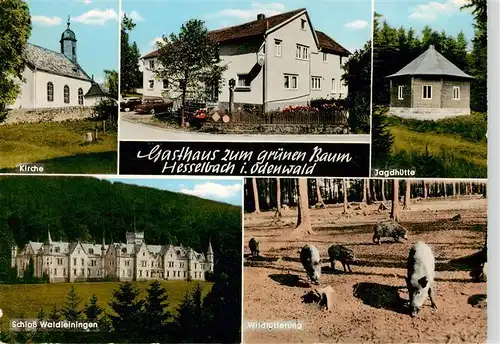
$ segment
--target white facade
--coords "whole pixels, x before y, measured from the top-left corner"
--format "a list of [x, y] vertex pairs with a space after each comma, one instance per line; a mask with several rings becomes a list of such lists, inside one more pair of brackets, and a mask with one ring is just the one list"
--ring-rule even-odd
[[[79, 79], [53, 74], [27, 66], [23, 72], [24, 82], [19, 82], [21, 91], [12, 108], [55, 108], [75, 106], [92, 106], [96, 102], [90, 102], [83, 97], [89, 90], [91, 86], [91, 80], [87, 80]], [[67, 88], [69, 96], [65, 98], [65, 86]], [[52, 92], [48, 89], [52, 88]], [[49, 83], [53, 84], [50, 87]]]
[[[266, 31], [264, 37], [256, 36], [245, 38], [246, 41], [227, 41], [219, 42], [219, 53], [223, 64], [227, 65], [227, 69], [224, 74], [221, 92], [218, 97], [219, 105], [229, 103], [229, 92], [228, 81], [233, 78], [236, 82], [234, 93], [234, 105], [244, 104], [255, 105], [265, 105], [266, 111], [286, 107], [292, 105], [306, 105], [309, 100], [320, 98], [345, 98], [347, 94], [347, 87], [341, 80], [343, 73], [343, 65], [347, 60], [346, 54], [333, 53], [329, 50], [321, 47], [317, 34], [312, 25], [306, 9]], [[139, 61], [144, 74], [144, 83], [142, 91], [145, 96], [160, 96], [165, 89], [163, 81], [155, 79], [154, 69], [160, 68], [153, 52], [145, 56]], [[262, 68], [258, 63], [259, 58], [263, 58], [264, 64]]]
[[50, 239], [50, 232], [48, 239], [45, 243], [35, 242], [30, 242], [19, 252], [16, 246], [12, 248], [12, 255], [11, 266], [16, 268], [19, 277], [23, 276], [29, 265], [30, 259], [34, 259], [34, 277], [42, 277], [45, 273], [49, 278], [49, 282], [65, 282], [84, 281], [93, 279], [142, 280], [164, 279], [169, 280], [205, 280], [205, 272], [213, 272], [214, 266], [214, 256], [210, 242], [206, 255], [198, 253], [188, 247], [167, 245], [146, 245], [143, 233], [127, 233], [127, 243], [114, 243], [110, 245], [101, 244], [54, 242]]

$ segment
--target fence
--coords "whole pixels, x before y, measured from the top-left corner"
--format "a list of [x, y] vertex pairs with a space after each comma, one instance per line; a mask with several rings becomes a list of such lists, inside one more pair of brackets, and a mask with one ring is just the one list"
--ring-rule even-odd
[[265, 124], [282, 125], [313, 125], [317, 126], [326, 125], [348, 125], [348, 118], [347, 111], [343, 110], [336, 110], [334, 111], [306, 112], [292, 112], [288, 113], [280, 112], [273, 112], [265, 114], [245, 112], [236, 112], [230, 116], [231, 118], [230, 122], [237, 124], [261, 125]]

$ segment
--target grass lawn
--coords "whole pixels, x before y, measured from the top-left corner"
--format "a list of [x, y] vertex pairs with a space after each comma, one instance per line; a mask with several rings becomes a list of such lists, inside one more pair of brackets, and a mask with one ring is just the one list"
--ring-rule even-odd
[[98, 133], [98, 141], [90, 144], [84, 142], [84, 136], [87, 131], [95, 131], [96, 126], [102, 127], [102, 123], [89, 120], [76, 121], [4, 125], [0, 126], [0, 172], [15, 172], [16, 165], [20, 163], [42, 163], [46, 173], [75, 173], [114, 174], [117, 170], [117, 132]]
[[[487, 142], [485, 138], [487, 115], [474, 113], [473, 115], [453, 118], [432, 122], [428, 121], [406, 120], [392, 117], [388, 118], [388, 127], [395, 139], [392, 148], [392, 166], [405, 166], [412, 165], [417, 168], [417, 177], [443, 177], [466, 178], [487, 178]], [[426, 149], [433, 158], [432, 162], [437, 166], [420, 169], [420, 174], [416, 156], [425, 163]]]
[[[97, 297], [99, 306], [105, 309], [107, 313], [112, 313], [109, 303], [112, 298], [112, 292], [118, 288], [119, 282], [90, 282], [86, 283], [70, 283], [36, 284], [0, 285], [0, 307], [3, 311], [3, 316], [0, 320], [0, 330], [8, 330], [9, 318], [19, 318], [20, 314], [24, 314], [24, 318], [36, 319], [38, 313], [43, 306], [44, 312], [49, 315], [55, 302], [58, 310], [62, 307], [69, 289], [73, 285], [82, 300], [79, 308], [82, 309], [85, 303], [90, 299], [94, 293]], [[193, 281], [189, 282], [181, 280], [177, 281], [161, 281], [162, 285], [166, 290], [168, 295], [169, 310], [174, 311], [185, 296], [186, 291], [190, 291], [199, 283], [203, 290], [203, 297], [207, 294], [214, 283], [203, 281]], [[140, 297], [144, 297], [150, 282], [140, 281], [142, 282], [133, 282], [136, 287], [140, 288], [141, 292]]]

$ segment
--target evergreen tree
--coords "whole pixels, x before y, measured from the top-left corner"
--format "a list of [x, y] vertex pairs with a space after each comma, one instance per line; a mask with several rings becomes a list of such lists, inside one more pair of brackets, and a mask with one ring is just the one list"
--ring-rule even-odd
[[386, 167], [389, 162], [391, 155], [391, 148], [394, 141], [394, 137], [388, 128], [387, 122], [387, 118], [383, 107], [376, 107], [373, 112], [372, 117], [372, 167], [379, 168]]
[[59, 321], [61, 317], [60, 312], [57, 308], [55, 303], [54, 302], [53, 307], [49, 315], [48, 319], [52, 321]]
[[45, 320], [46, 316], [46, 315], [43, 309], [43, 306], [41, 306], [39, 311], [37, 315], [37, 320], [40, 321], [41, 321]]
[[65, 320], [72, 321], [77, 321], [81, 319], [82, 315], [82, 310], [78, 310], [78, 307], [81, 302], [81, 298], [78, 295], [74, 286], [72, 286], [69, 290], [67, 295], [66, 300], [61, 310], [61, 314]]
[[132, 285], [132, 283], [128, 281], [120, 284], [119, 289], [113, 291], [113, 298], [109, 305], [117, 315], [110, 315], [114, 330], [121, 338], [125, 338], [132, 340], [138, 337], [142, 332], [142, 309], [144, 304], [144, 300], [138, 300], [139, 290]]
[[123, 93], [130, 92], [137, 88], [142, 86], [142, 74], [139, 69], [139, 63], [140, 53], [135, 41], [130, 45], [130, 33], [136, 25], [133, 21], [124, 14], [121, 27], [121, 38], [120, 43], [121, 43], [120, 66], [120, 92]]
[[198, 343], [206, 341], [205, 330], [205, 324], [206, 322], [204, 318], [202, 294], [202, 290], [199, 283], [191, 293], [187, 292], [183, 300], [177, 309], [177, 313], [174, 319], [174, 327], [173, 334], [176, 341], [188, 343]]
[[155, 342], [163, 340], [166, 338], [167, 326], [167, 321], [170, 319], [171, 315], [167, 310], [168, 306], [168, 296], [165, 290], [158, 281], [154, 281], [150, 285], [147, 291], [147, 295], [145, 300], [143, 312], [143, 319], [147, 319], [147, 324], [143, 327], [145, 331], [145, 336], [142, 338], [147, 338], [149, 342]]
[[28, 265], [24, 274], [24, 281], [27, 283], [33, 283], [35, 280], [35, 276], [34, 261], [33, 257], [30, 257], [30, 259]]
[[94, 293], [88, 303], [84, 306], [83, 312], [85, 315], [87, 320], [90, 321], [98, 321], [104, 309], [100, 307], [97, 302], [97, 298], [95, 294]]

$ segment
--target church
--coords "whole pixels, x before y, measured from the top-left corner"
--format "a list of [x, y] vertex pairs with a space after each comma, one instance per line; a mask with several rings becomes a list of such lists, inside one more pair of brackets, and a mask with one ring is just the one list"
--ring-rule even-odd
[[101, 280], [138, 281], [162, 279], [169, 280], [205, 280], [205, 273], [214, 273], [214, 255], [210, 240], [206, 254], [196, 252], [190, 247], [166, 245], [147, 245], [144, 240], [144, 232], [126, 232], [126, 243], [113, 243], [106, 245], [103, 238], [102, 244], [75, 242], [64, 242], [52, 241], [49, 230], [46, 242], [35, 242], [31, 241], [20, 250], [16, 247], [12, 247], [11, 267], [15, 268], [19, 277], [23, 277], [32, 260], [33, 264], [35, 277], [47, 276], [50, 283], [67, 282], [76, 282], [92, 280]]
[[60, 108], [65, 107], [92, 106], [99, 102], [105, 95], [101, 87], [86, 73], [77, 61], [77, 41], [75, 33], [70, 28], [70, 21], [68, 17], [67, 27], [60, 37], [60, 52], [53, 51], [33, 44], [28, 43], [24, 52], [26, 65], [22, 75], [24, 79], [19, 81], [21, 91], [11, 108], [15, 109]]

